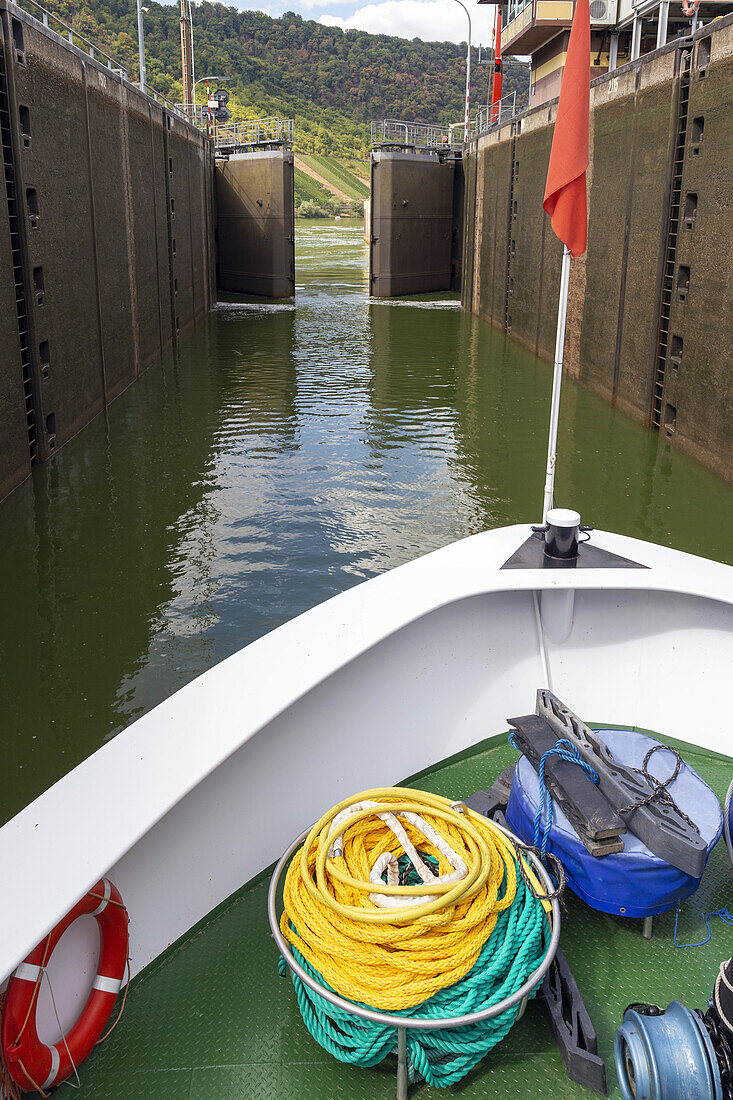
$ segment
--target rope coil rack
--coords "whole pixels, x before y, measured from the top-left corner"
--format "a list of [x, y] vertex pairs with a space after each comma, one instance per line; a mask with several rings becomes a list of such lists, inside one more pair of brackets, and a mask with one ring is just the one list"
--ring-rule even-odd
[[[408, 788], [381, 788], [363, 792], [335, 806], [313, 826], [288, 868], [283, 889], [283, 913], [277, 922], [275, 897], [280, 876], [298, 841], [286, 852], [277, 867], [270, 888], [270, 922], [281, 953], [280, 973], [290, 968], [303, 1020], [314, 1038], [340, 1061], [371, 1067], [403, 1045], [412, 1069], [433, 1086], [445, 1087], [460, 1081], [509, 1030], [522, 1010], [522, 1002], [536, 991], [555, 953], [559, 931], [559, 906], [548, 898], [554, 884], [538, 861], [518, 851], [511, 833], [457, 802]], [[408, 1028], [406, 1040], [398, 1031]]]

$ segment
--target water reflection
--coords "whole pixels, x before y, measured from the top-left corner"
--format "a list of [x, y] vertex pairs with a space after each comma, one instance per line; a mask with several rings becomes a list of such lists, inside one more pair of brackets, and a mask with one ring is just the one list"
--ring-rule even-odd
[[[367, 259], [359, 225], [344, 222], [299, 225], [296, 303], [226, 302], [161, 367], [152, 369], [0, 508], [0, 562], [5, 583], [0, 640], [0, 706], [5, 774], [0, 813], [5, 819], [124, 725], [215, 662], [291, 617], [364, 578], [485, 527], [538, 518], [543, 482], [551, 369], [483, 322], [461, 312], [453, 297], [387, 303], [367, 298]], [[578, 387], [565, 383], [560, 434], [558, 497], [596, 524], [731, 561], [733, 489]]]

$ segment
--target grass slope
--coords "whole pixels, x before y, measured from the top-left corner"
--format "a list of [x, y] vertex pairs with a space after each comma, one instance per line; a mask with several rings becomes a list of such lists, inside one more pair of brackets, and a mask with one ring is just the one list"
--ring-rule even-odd
[[339, 159], [320, 154], [312, 154], [301, 158], [304, 162], [325, 180], [333, 185], [353, 200], [366, 198], [369, 194], [369, 185], [347, 168]]
[[296, 167], [294, 170], [295, 184], [295, 202], [297, 207], [304, 201], [309, 201], [314, 202], [320, 206], [324, 206], [331, 197], [330, 193], [315, 180]]
[[355, 176], [369, 187], [370, 183], [370, 164], [369, 159], [356, 159], [348, 158], [342, 158], [341, 163]]
[[[296, 165], [294, 169], [295, 199], [295, 208], [296, 216], [307, 217], [330, 217], [338, 214], [361, 217], [363, 208], [363, 199], [362, 195], [345, 202], [342, 196], [348, 193], [343, 186], [339, 186], [342, 195], [337, 195], [323, 186]], [[303, 157], [304, 162], [312, 159]], [[354, 187], [361, 181], [356, 180]]]

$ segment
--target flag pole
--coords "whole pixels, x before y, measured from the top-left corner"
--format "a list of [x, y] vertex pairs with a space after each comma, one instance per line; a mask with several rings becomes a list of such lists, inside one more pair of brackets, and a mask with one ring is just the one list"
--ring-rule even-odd
[[587, 251], [588, 231], [586, 174], [589, 162], [590, 52], [591, 40], [589, 0], [576, 0], [562, 80], [548, 168], [543, 207], [550, 217], [553, 231], [564, 245], [560, 286], [546, 474], [543, 502], [543, 525], [553, 504], [560, 400], [571, 258], [580, 256]]
[[550, 417], [546, 479], [544, 489], [543, 512], [542, 523], [546, 523], [548, 511], [552, 508], [553, 502], [558, 428], [567, 309], [571, 254], [566, 244], [563, 251], [558, 309], [553, 382]]

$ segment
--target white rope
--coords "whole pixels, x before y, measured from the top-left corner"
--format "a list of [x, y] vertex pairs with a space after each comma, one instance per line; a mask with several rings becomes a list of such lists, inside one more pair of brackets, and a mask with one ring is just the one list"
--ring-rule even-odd
[[715, 1006], [721, 1019], [731, 1033], [733, 1033], [733, 1023], [727, 1017], [722, 1008], [720, 1001], [720, 987], [722, 982], [732, 994], [733, 989], [726, 973], [725, 968], [730, 961], [729, 959], [721, 963], [720, 970], [715, 986], [714, 993]]
[[[438, 833], [419, 815], [410, 811], [400, 811], [397, 815], [389, 810], [375, 815], [386, 823], [401, 845], [423, 883], [451, 883], [463, 880], [468, 875], [468, 868], [462, 859]], [[397, 817], [404, 819], [414, 826], [444, 857], [454, 869], [451, 873], [437, 877], [423, 860]], [[369, 881], [375, 884], [381, 883], [383, 872], [387, 870], [387, 885], [399, 885], [399, 867], [397, 857], [390, 850], [385, 850], [377, 858], [370, 872]], [[372, 893], [368, 896], [377, 906], [398, 908], [425, 904], [434, 900], [435, 895], [398, 896]], [[379, 807], [380, 803], [373, 801], [356, 802], [342, 811], [333, 819], [333, 827], [339, 827], [352, 816], [362, 811]], [[343, 832], [340, 832], [328, 852], [331, 858], [341, 857], [343, 848]]]
[[538, 592], [535, 589], [532, 594], [540, 655], [545, 682], [548, 690], [553, 691], [550, 669], [541, 617]]
[[[81, 1083], [76, 1065], [71, 1055], [65, 1034], [61, 1025], [53, 991], [52, 984], [47, 970], [44, 966], [42, 970], [48, 984], [57, 1025], [61, 1033], [63, 1042], [76, 1078], [76, 1085], [69, 1079], [63, 1082], [76, 1089], [81, 1089]], [[47, 1083], [44, 1087], [48, 1087], [53, 1084], [53, 1080]]]

